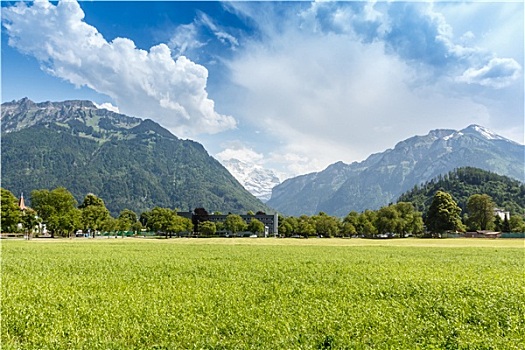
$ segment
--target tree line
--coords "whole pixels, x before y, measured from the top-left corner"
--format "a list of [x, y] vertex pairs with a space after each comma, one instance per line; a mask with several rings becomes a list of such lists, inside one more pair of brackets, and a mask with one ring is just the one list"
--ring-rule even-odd
[[[450, 194], [444, 191], [436, 191], [428, 210], [424, 213], [417, 211], [411, 202], [400, 202], [383, 207], [378, 210], [366, 210], [360, 213], [353, 211], [342, 219], [322, 212], [312, 216], [287, 217], [279, 216], [278, 232], [280, 236], [287, 237], [300, 236], [347, 237], [358, 236], [371, 238], [378, 237], [401, 237], [450, 232], [459, 232], [483, 230], [494, 230], [504, 232], [525, 232], [525, 222], [519, 214], [502, 219], [494, 213], [495, 204], [491, 197], [485, 194], [475, 194], [469, 197], [464, 213]], [[145, 230], [161, 233], [167, 237], [182, 232], [191, 232], [195, 230], [193, 220], [178, 215], [176, 209], [156, 207], [139, 215], [131, 210], [123, 209], [116, 218], [112, 216], [101, 198], [93, 194], [87, 194], [79, 206], [73, 195], [65, 187], [59, 187], [52, 190], [45, 189], [32, 191], [30, 196], [31, 208], [20, 210], [17, 199], [9, 190], [1, 189], [1, 232], [34, 232], [34, 228], [44, 224], [52, 237], [58, 236], [67, 237], [79, 229], [94, 236], [96, 232], [132, 231], [136, 233]], [[233, 233], [245, 231], [256, 233], [264, 232], [264, 224], [254, 217], [248, 225], [238, 214], [229, 214], [224, 222], [203, 221], [198, 223], [196, 229], [201, 235], [212, 236], [222, 231], [228, 231]]]
[[[155, 207], [151, 210], [143, 212], [139, 215], [130, 209], [123, 209], [117, 217], [113, 217], [105, 205], [103, 199], [93, 194], [87, 194], [79, 206], [73, 195], [65, 187], [59, 187], [52, 190], [45, 189], [32, 191], [30, 196], [31, 208], [20, 209], [17, 198], [9, 191], [2, 188], [0, 196], [1, 200], [1, 219], [0, 228], [1, 232], [9, 232], [40, 233], [37, 228], [43, 224], [52, 237], [68, 237], [79, 229], [95, 237], [96, 231], [117, 232], [131, 231], [138, 233], [145, 230], [163, 234], [167, 237], [177, 233], [194, 231], [194, 224], [191, 219], [177, 215], [177, 210], [160, 207]], [[264, 224], [255, 218], [247, 225], [240, 215], [232, 214], [227, 216], [225, 223], [216, 223], [205, 221], [198, 224], [198, 231], [206, 235], [213, 235], [219, 230], [225, 230], [233, 233], [248, 230], [254, 233], [264, 232]]]

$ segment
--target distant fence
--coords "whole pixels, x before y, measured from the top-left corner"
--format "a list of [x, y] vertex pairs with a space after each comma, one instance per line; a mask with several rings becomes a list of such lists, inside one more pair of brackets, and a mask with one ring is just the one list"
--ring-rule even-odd
[[525, 238], [525, 233], [502, 233], [500, 236], [500, 238]]

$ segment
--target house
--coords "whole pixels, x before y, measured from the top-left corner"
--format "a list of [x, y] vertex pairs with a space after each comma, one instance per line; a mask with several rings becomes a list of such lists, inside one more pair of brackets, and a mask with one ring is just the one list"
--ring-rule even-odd
[[498, 216], [503, 222], [505, 219], [505, 217], [508, 221], [510, 218], [510, 212], [499, 208], [494, 208], [494, 216]]

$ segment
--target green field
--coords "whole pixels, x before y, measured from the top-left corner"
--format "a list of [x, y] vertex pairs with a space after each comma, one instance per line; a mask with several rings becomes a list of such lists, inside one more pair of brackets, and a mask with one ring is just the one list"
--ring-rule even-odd
[[2, 240], [1, 349], [350, 349], [525, 349], [525, 257], [524, 240], [445, 239], [441, 240], [407, 239], [388, 240], [336, 239], [162, 239], [32, 240]]

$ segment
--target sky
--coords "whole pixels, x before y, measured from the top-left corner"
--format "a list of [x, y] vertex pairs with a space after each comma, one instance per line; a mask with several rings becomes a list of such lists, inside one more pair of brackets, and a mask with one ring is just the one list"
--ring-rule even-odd
[[476, 123], [519, 143], [524, 144], [524, 2], [436, 2], [357, 1], [235, 2], [191, 1], [133, 2], [123, 1], [11, 2], [2, 0], [1, 65], [1, 102], [30, 98], [36, 102], [82, 99], [91, 100], [99, 106], [132, 116], [153, 119], [180, 138], [195, 140], [203, 144], [210, 154], [221, 161], [233, 158], [254, 163], [275, 171], [281, 179], [321, 170], [338, 161], [349, 163], [366, 159], [369, 155], [394, 147], [397, 142], [415, 135], [423, 135], [434, 129], [461, 129]]

